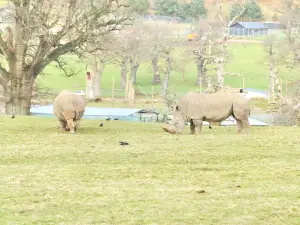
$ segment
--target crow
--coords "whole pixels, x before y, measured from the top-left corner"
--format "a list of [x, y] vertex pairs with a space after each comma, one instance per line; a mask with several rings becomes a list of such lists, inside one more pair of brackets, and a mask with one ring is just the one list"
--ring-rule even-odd
[[121, 141], [120, 142], [119, 141], [120, 145], [129, 145], [129, 143]]
[[104, 124], [101, 122], [99, 126], [102, 127], [103, 127]]
[[12, 119], [16, 118], [15, 117], [15, 115], [12, 115]]

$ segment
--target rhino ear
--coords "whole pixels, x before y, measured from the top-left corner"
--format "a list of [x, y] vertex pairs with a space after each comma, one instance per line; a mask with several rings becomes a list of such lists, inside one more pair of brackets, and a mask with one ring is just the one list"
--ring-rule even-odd
[[178, 111], [180, 110], [178, 104], [176, 107], [177, 112]]

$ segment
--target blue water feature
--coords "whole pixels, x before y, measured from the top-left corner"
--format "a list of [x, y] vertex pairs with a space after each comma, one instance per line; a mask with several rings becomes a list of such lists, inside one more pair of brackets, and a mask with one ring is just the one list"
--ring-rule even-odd
[[[103, 108], [91, 107], [87, 107], [86, 106], [85, 111], [83, 118], [93, 120], [102, 120], [110, 118], [113, 120], [115, 119], [119, 120], [132, 121], [140, 121], [138, 113], [142, 109], [122, 108]], [[39, 106], [35, 105], [33, 106], [32, 106], [30, 111], [32, 116], [49, 117], [54, 117], [53, 110], [53, 105]]]

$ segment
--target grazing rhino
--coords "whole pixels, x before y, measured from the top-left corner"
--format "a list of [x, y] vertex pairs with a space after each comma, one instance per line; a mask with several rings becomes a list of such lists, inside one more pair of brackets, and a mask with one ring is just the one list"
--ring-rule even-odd
[[72, 92], [64, 90], [65, 91], [60, 92], [58, 96], [55, 98], [54, 103], [54, 114], [57, 118], [59, 121], [60, 125], [60, 129], [68, 131], [70, 131], [70, 133], [75, 134], [76, 131], [80, 120], [83, 116], [85, 111], [85, 100], [84, 96], [78, 95]]
[[237, 132], [240, 133], [244, 128], [249, 132], [250, 125], [248, 119], [250, 112], [248, 101], [245, 97], [239, 94], [218, 93], [212, 94], [206, 94], [194, 93], [190, 92], [184, 96], [179, 99], [179, 103], [174, 109], [172, 122], [170, 125], [162, 126], [163, 130], [172, 134], [177, 133], [181, 133], [185, 126], [185, 122], [190, 122], [190, 126], [191, 134], [195, 134], [197, 128], [200, 132], [202, 128], [203, 121], [208, 121], [211, 128], [211, 122], [220, 122], [226, 119], [230, 116], [232, 116], [236, 119], [237, 123]]

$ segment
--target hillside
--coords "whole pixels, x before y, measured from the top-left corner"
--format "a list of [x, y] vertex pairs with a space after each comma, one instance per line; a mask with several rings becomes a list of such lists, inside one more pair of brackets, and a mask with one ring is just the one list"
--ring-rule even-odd
[[[272, 18], [276, 11], [283, 5], [283, 1], [277, 0], [258, 0], [258, 2], [260, 5], [263, 12], [264, 17], [265, 15], [265, 20], [272, 20]], [[215, 0], [205, 0], [205, 5], [208, 10], [208, 15], [210, 15], [214, 14], [214, 12], [215, 8], [214, 8], [213, 4]], [[229, 5], [234, 3], [234, 1], [230, 0], [224, 0], [224, 1], [226, 4], [225, 8], [229, 8]]]

